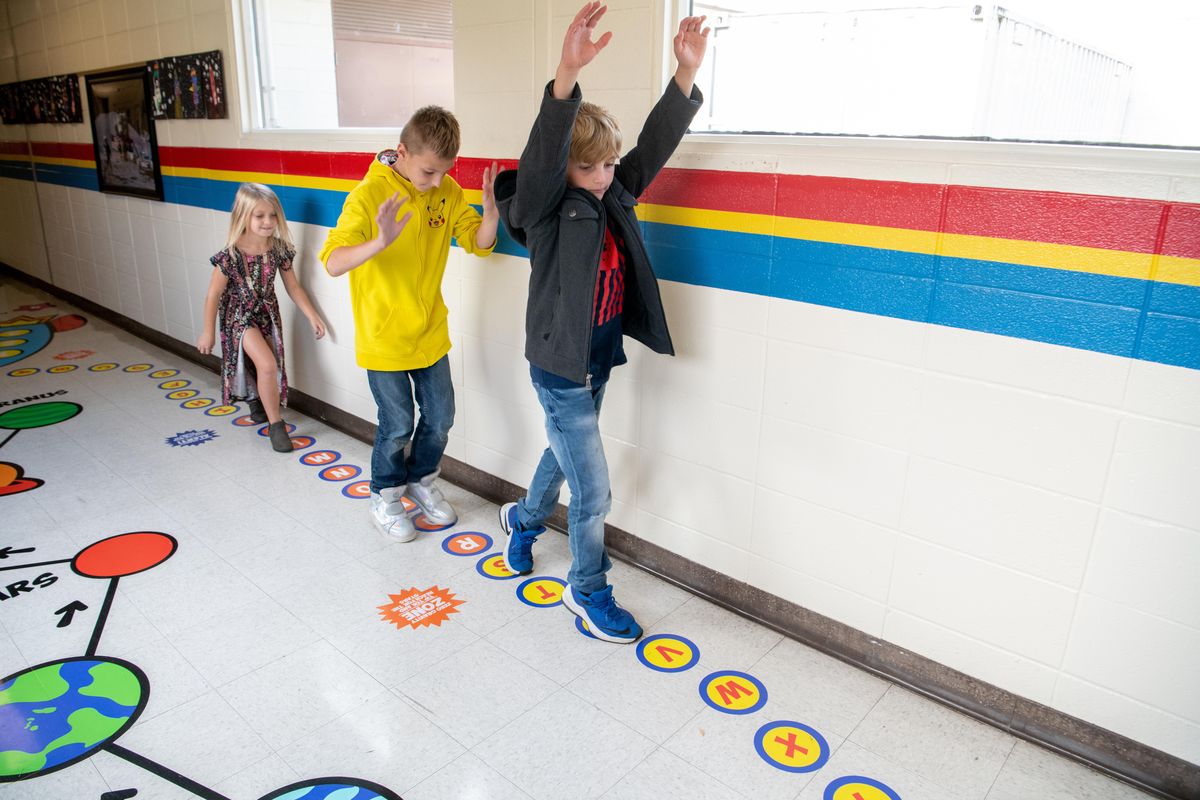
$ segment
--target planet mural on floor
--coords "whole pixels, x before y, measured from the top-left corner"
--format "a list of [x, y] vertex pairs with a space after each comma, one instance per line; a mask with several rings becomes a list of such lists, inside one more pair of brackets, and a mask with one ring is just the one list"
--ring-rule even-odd
[[78, 657], [38, 665], [5, 678], [0, 684], [0, 739], [4, 749], [0, 750], [0, 783], [19, 780], [55, 771], [85, 758], [121, 735], [137, 719], [148, 697], [148, 682], [143, 672], [134, 665], [118, 659]]

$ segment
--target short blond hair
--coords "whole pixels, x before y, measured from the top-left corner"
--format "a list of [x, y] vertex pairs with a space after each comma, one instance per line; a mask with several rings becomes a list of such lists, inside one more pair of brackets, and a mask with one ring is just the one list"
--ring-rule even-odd
[[585, 101], [581, 104], [573, 126], [569, 154], [569, 158], [573, 161], [588, 164], [595, 164], [619, 157], [622, 141], [622, 135], [617, 120], [610, 112], [594, 104]]
[[266, 202], [271, 206], [277, 217], [276, 227], [273, 235], [272, 250], [280, 243], [294, 250], [295, 248], [280, 201], [275, 193], [267, 186], [257, 183], [243, 183], [238, 188], [231, 213], [231, 220], [226, 247], [231, 249], [246, 231], [255, 206], [261, 202]]
[[400, 142], [411, 155], [430, 150], [441, 159], [456, 159], [461, 143], [460, 125], [451, 112], [438, 106], [432, 105], [417, 109], [401, 131]]

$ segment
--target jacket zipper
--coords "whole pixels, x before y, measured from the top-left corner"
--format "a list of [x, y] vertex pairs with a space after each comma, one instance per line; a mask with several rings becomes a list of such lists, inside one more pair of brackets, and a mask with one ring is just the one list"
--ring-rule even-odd
[[591, 286], [593, 290], [587, 313], [587, 336], [588, 346], [585, 360], [585, 388], [592, 390], [592, 374], [586, 370], [590, 363], [591, 339], [593, 318], [595, 313], [595, 297], [599, 276], [599, 261], [603, 250], [604, 236], [607, 224], [607, 213], [602, 200], [598, 201], [600, 215], [601, 229], [600, 248], [595, 257], [595, 264], [592, 273]]

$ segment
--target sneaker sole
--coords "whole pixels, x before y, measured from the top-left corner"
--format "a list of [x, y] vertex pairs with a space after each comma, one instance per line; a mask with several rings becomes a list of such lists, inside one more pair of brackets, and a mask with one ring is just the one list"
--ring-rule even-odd
[[508, 546], [511, 541], [512, 531], [511, 527], [508, 523], [507, 516], [508, 509], [515, 507], [516, 503], [509, 502], [501, 506], [499, 512], [499, 520], [500, 526], [506, 537], [506, 541], [504, 551], [504, 558], [506, 564], [510, 570], [519, 575], [527, 575], [533, 573], [532, 565], [529, 570], [521, 571], [514, 570], [509, 562], [508, 553]]
[[583, 620], [590, 634], [595, 638], [612, 643], [623, 644], [631, 644], [641, 638], [642, 633], [632, 637], [618, 637], [603, 631], [589, 619], [585, 610], [574, 601], [572, 588], [568, 585], [563, 593], [563, 604], [573, 614]]
[[392, 528], [386, 527], [379, 522], [372, 513], [368, 510], [371, 521], [373, 525], [379, 533], [389, 540], [403, 543], [412, 541], [417, 538], [418, 532], [415, 528], [410, 525], [406, 534], [402, 536], [391, 532]]

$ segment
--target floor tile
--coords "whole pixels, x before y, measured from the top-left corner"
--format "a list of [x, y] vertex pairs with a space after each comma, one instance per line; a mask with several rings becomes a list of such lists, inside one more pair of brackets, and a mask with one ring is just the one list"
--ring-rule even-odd
[[750, 672], [767, 686], [772, 701], [788, 706], [803, 716], [803, 722], [823, 731], [827, 730], [844, 738], [848, 736], [883, 696], [890, 684], [865, 672], [789, 639], [783, 639], [751, 668]]
[[245, 605], [220, 615], [209, 621], [192, 627], [172, 637], [173, 645], [211, 687], [220, 687], [317, 641], [321, 636], [300, 621], [280, 604], [268, 597], [260, 597]]
[[602, 800], [660, 800], [664, 798], [686, 798], [690, 800], [745, 800], [745, 796], [663, 749], [656, 749], [610, 790], [602, 796]]
[[444, 660], [406, 679], [395, 690], [432, 721], [466, 747], [473, 747], [559, 689], [557, 684], [485, 640], [478, 640]]
[[705, 707], [698, 693], [698, 680], [704, 675], [695, 667], [679, 673], [665, 673], [648, 668], [636, 656], [634, 646], [630, 646], [593, 666], [567, 685], [568, 689], [586, 701], [614, 717], [657, 744], [662, 744]]
[[280, 755], [291, 768], [304, 775], [342, 775], [377, 782], [404, 796], [410, 789], [428, 778], [465, 752], [464, 748], [392, 693], [385, 692], [353, 708], [345, 714], [280, 750]]
[[956, 793], [961, 798], [984, 798], [1016, 742], [1014, 737], [959, 713], [924, 699], [909, 691], [892, 686], [849, 738], [864, 749], [912, 769], [916, 774]]
[[368, 700], [386, 692], [385, 687], [372, 676], [363, 671], [326, 641], [317, 641], [223, 686], [218, 692], [245, 717], [256, 733], [277, 750], [294, 742]]
[[588, 800], [599, 797], [611, 788], [654, 749], [653, 743], [569, 692], [561, 689], [473, 749], [476, 755], [519, 788], [538, 800], [560, 797]]
[[1029, 798], [1070, 797], [1074, 800], [1135, 800], [1146, 797], [1139, 790], [1101, 774], [1083, 765], [1066, 760], [1028, 742], [1018, 741], [1005, 763], [987, 795], [987, 800], [1022, 800]]
[[[576, 628], [574, 615], [561, 605], [547, 608], [531, 608], [530, 612], [519, 617], [488, 635], [487, 639], [504, 651], [517, 658], [561, 685], [568, 683], [603, 660], [616, 654], [618, 649], [632, 646], [603, 642], [583, 636]], [[520, 602], [514, 595], [513, 602]]]
[[520, 790], [473, 754], [468, 751], [405, 794], [405, 800], [531, 800], [530, 796]]

